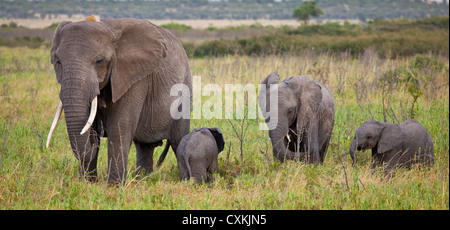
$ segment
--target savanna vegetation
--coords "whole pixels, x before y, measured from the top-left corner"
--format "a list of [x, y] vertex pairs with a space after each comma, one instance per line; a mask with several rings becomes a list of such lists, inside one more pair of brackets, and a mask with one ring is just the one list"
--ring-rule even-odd
[[[236, 37], [232, 39], [223, 39], [201, 42], [185, 42], [184, 46], [190, 56], [197, 57], [212, 55], [227, 55], [232, 54], [250, 55], [273, 54], [289, 52], [299, 52], [305, 49], [315, 50], [319, 52], [349, 52], [356, 57], [363, 54], [367, 48], [372, 48], [384, 57], [393, 58], [400, 56], [410, 56], [416, 54], [425, 54], [430, 52], [442, 55], [448, 55], [449, 45], [449, 16], [443, 16], [413, 20], [403, 19], [373, 20], [366, 24], [353, 24], [347, 23], [341, 24], [331, 22], [319, 25], [307, 25], [294, 28], [286, 26], [279, 28], [258, 27], [267, 34], [260, 32], [261, 36], [241, 37]], [[259, 26], [255, 23], [254, 28]], [[230, 27], [231, 33], [234, 29]]]
[[[401, 209], [449, 209], [449, 84], [448, 17], [431, 19], [375, 21], [366, 25], [330, 24], [293, 28], [280, 28], [278, 32], [258, 37], [212, 41], [184, 44], [189, 55], [192, 74], [202, 77], [202, 86], [210, 83], [219, 85], [223, 89], [225, 84], [259, 84], [270, 72], [277, 72], [283, 78], [303, 74], [307, 74], [326, 85], [333, 93], [336, 104], [336, 118], [330, 146], [323, 165], [309, 166], [304, 163], [291, 161], [281, 164], [273, 160], [268, 132], [259, 130], [262, 119], [191, 119], [191, 129], [198, 127], [219, 127], [223, 132], [226, 143], [224, 151], [219, 155], [219, 169], [212, 184], [192, 185], [192, 181], [180, 182], [176, 158], [171, 150], [162, 166], [145, 178], [135, 178], [136, 148], [131, 148], [128, 164], [128, 177], [126, 183], [116, 188], [107, 186], [107, 140], [102, 138], [98, 164], [99, 182], [91, 183], [79, 178], [77, 161], [71, 149], [63, 117], [56, 130], [49, 148], [45, 149], [45, 140], [58, 103], [59, 86], [55, 78], [48, 45], [44, 42], [37, 46], [0, 44], [0, 209], [264, 209]], [[435, 165], [429, 169], [397, 169], [394, 176], [388, 180], [379, 170], [370, 171], [371, 152], [359, 153], [358, 168], [352, 168], [348, 150], [356, 128], [368, 119], [391, 122], [400, 122], [413, 117], [423, 124], [430, 134], [434, 143]], [[154, 160], [163, 152], [163, 146], [155, 150]], [[229, 44], [223, 53], [219, 44]]]
[[[194, 29], [187, 25], [172, 23], [161, 25], [176, 35], [181, 41], [189, 57], [201, 58], [211, 56], [234, 55], [265, 55], [291, 53], [297, 53], [303, 50], [313, 50], [317, 52], [348, 52], [355, 57], [362, 55], [367, 48], [371, 48], [383, 57], [389, 58], [404, 57], [419, 54], [426, 54], [430, 52], [439, 55], [449, 55], [449, 16], [436, 16], [434, 17], [413, 20], [407, 19], [377, 19], [364, 24], [358, 24], [330, 22], [322, 24], [298, 26], [299, 27], [283, 26], [279, 27], [263, 26], [257, 23], [249, 26], [230, 26], [223, 28], [219, 28], [211, 26], [205, 29]], [[53, 32], [58, 24], [51, 25], [47, 28], [39, 29], [30, 29], [21, 27], [12, 21], [8, 24], [3, 24], [0, 28], [0, 45], [9, 47], [26, 46], [32, 48], [37, 48], [41, 46], [50, 47]]]

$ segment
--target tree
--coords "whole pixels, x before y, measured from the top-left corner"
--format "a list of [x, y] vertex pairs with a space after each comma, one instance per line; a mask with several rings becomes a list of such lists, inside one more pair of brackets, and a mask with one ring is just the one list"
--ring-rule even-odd
[[317, 17], [318, 17], [324, 14], [323, 13], [321, 9], [316, 6], [316, 2], [314, 1], [310, 1], [306, 2], [303, 2], [305, 3], [301, 6], [295, 9], [294, 8], [293, 16], [304, 22], [305, 25], [308, 24], [309, 19], [310, 21], [310, 16]]

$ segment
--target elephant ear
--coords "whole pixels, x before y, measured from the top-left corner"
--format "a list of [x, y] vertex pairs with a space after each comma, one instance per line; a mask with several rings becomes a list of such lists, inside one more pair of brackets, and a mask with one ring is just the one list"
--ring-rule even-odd
[[261, 83], [262, 86], [258, 95], [258, 101], [264, 118], [268, 119], [268, 111], [270, 111], [270, 86], [273, 84], [277, 84], [280, 80], [280, 78], [278, 74], [274, 72], [274, 73], [269, 74]]
[[145, 20], [131, 19], [108, 19], [102, 21], [111, 27], [116, 34], [116, 55], [117, 59], [111, 75], [112, 101], [115, 102], [122, 97], [133, 84], [144, 78], [158, 69], [163, 58], [167, 56], [167, 49], [164, 37], [157, 26]]
[[377, 153], [380, 154], [384, 153], [391, 150], [396, 147], [402, 144], [404, 140], [405, 136], [399, 124], [393, 124], [389, 125], [382, 130], [381, 133], [377, 146]]
[[62, 65], [59, 63], [57, 63], [56, 52], [60, 44], [61, 34], [62, 29], [68, 24], [72, 22], [69, 21], [64, 21], [60, 23], [59, 22], [58, 26], [55, 31], [52, 40], [52, 44], [50, 54], [51, 52], [51, 62], [54, 66], [55, 74], [56, 72], [56, 77], [58, 82], [61, 83], [62, 73]]
[[218, 149], [218, 153], [222, 152], [223, 151], [225, 142], [224, 141], [223, 135], [220, 129], [218, 128], [209, 128], [209, 130], [213, 136], [216, 142]]
[[270, 74], [263, 80], [263, 82], [261, 84], [266, 86], [266, 88], [269, 88], [271, 84], [275, 84], [279, 82], [280, 80], [280, 78], [278, 74], [274, 72]]
[[319, 113], [320, 104], [322, 100], [322, 95], [321, 86], [315, 81], [308, 76], [304, 75], [302, 76], [298, 76], [285, 79], [284, 83], [288, 85], [288, 87], [292, 89], [298, 99], [297, 104], [297, 125], [300, 130], [304, 129], [309, 123], [314, 122], [318, 122], [320, 114]]

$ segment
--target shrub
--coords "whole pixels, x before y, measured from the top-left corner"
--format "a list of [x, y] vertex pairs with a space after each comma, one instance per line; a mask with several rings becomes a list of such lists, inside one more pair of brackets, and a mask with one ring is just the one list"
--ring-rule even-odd
[[211, 56], [211, 55], [215, 56], [222, 55], [230, 54], [234, 54], [240, 50], [237, 46], [235, 40], [219, 39], [221, 40], [216, 40], [209, 42], [204, 43], [195, 49], [193, 53], [195, 57]]
[[57, 26], [58, 28], [59, 23], [52, 23], [51, 25], [46, 28], [53, 30], [56, 30]]
[[172, 22], [170, 23], [161, 25], [161, 27], [165, 28], [166, 29], [170, 29], [184, 31], [192, 29], [192, 27], [190, 26], [185, 25]]
[[313, 36], [317, 35], [336, 36], [354, 36], [356, 35], [356, 31], [354, 30], [352, 26], [342, 26], [338, 23], [329, 22], [322, 25], [309, 25], [301, 26], [293, 30], [287, 31], [286, 33], [290, 35], [294, 35]]
[[16, 23], [12, 21], [8, 24], [3, 24], [2, 23], [1, 28], [8, 29], [14, 29], [18, 28], [18, 27], [17, 23]]
[[42, 46], [43, 45], [47, 47], [49, 47], [51, 43], [51, 41], [46, 40], [40, 37], [38, 37], [32, 36], [34, 37], [26, 36], [22, 36], [24, 37], [6, 38], [1, 38], [0, 36], [0, 46], [13, 47], [19, 47], [23, 46], [31, 48], [38, 48]]

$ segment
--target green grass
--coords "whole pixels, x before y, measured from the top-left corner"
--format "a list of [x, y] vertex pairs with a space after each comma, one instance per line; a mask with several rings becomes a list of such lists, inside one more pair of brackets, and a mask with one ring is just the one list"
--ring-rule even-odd
[[[449, 209], [449, 61], [448, 56], [423, 55], [435, 62], [442, 63], [441, 68], [419, 72], [429, 78], [420, 78], [419, 89], [424, 93], [418, 98], [415, 108], [416, 119], [426, 127], [432, 137], [435, 148], [435, 167], [428, 169], [396, 170], [394, 178], [387, 180], [380, 172], [370, 172], [370, 152], [359, 153], [358, 169], [353, 168], [347, 150], [356, 128], [367, 119], [383, 120], [385, 116], [389, 122], [408, 118], [412, 100], [407, 83], [401, 81], [389, 85], [390, 91], [383, 94], [382, 76], [397, 69], [408, 69], [417, 58], [413, 56], [394, 59], [383, 59], [369, 49], [357, 59], [345, 53], [333, 54], [309, 51], [288, 55], [246, 56], [231, 55], [218, 58], [196, 58], [190, 60], [192, 74], [202, 76], [202, 84], [215, 83], [223, 87], [227, 83], [258, 84], [270, 73], [276, 71], [283, 78], [306, 73], [328, 86], [334, 94], [336, 105], [336, 119], [331, 142], [324, 164], [314, 167], [299, 162], [287, 162], [281, 165], [273, 161], [268, 133], [258, 130], [258, 120], [246, 120], [249, 124], [243, 146], [243, 160], [240, 156], [239, 143], [228, 120], [210, 119], [191, 120], [191, 129], [198, 127], [219, 127], [223, 132], [226, 143], [224, 151], [219, 155], [219, 169], [212, 184], [191, 185], [191, 182], [180, 182], [175, 156], [171, 150], [162, 166], [143, 179], [134, 179], [136, 155], [134, 146], [130, 151], [128, 165], [128, 177], [125, 184], [117, 188], [107, 187], [107, 139], [102, 139], [98, 165], [99, 181], [95, 183], [86, 182], [78, 178], [78, 162], [71, 150], [63, 118], [57, 127], [49, 149], [44, 149], [45, 139], [57, 107], [59, 90], [49, 58], [49, 48], [0, 48], [0, 209], [264, 209], [436, 209]], [[163, 147], [158, 147], [155, 152], [154, 160], [161, 154]], [[260, 149], [268, 156], [268, 161]]]

